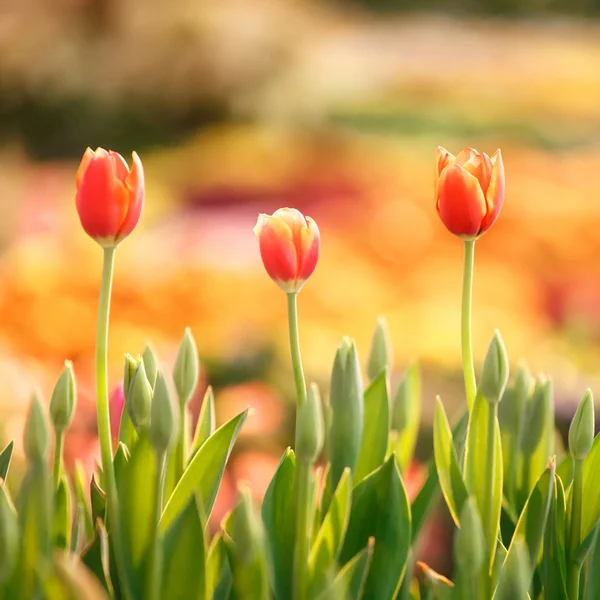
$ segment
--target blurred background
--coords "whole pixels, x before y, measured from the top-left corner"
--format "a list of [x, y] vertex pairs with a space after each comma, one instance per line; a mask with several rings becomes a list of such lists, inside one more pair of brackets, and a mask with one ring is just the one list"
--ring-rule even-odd
[[507, 177], [505, 204], [497, 224], [477, 243], [474, 297], [474, 349], [480, 362], [495, 327], [501, 330], [514, 366], [521, 360], [554, 378], [559, 413], [570, 414], [585, 388], [597, 383], [600, 346], [600, 0], [513, 0], [425, 0], [417, 4], [403, 0], [127, 0], [1, 0], [0, 5], [0, 416], [4, 438], [19, 437], [32, 388], [37, 387], [47, 399], [65, 358], [74, 361], [80, 392], [77, 417], [67, 445], [70, 464], [77, 458], [92, 469], [98, 454], [93, 390], [95, 322], [102, 252], [80, 229], [74, 205], [74, 175], [86, 146], [111, 148], [128, 157], [135, 148], [146, 166], [146, 208], [138, 228], [118, 251], [110, 340], [111, 383], [118, 385], [124, 352], [139, 353], [150, 339], [162, 359], [171, 364], [186, 325], [192, 328], [202, 356], [203, 381], [193, 407], [197, 410], [207, 383], [215, 387], [219, 422], [249, 405], [254, 408], [228, 471], [214, 519], [222, 517], [241, 477], [261, 496], [292, 433], [293, 388], [287, 346], [284, 296], [263, 271], [252, 229], [259, 213], [290, 205], [315, 218], [322, 231], [322, 254], [317, 270], [298, 298], [306, 375], [326, 389], [335, 350], [344, 334], [356, 338], [365, 361], [377, 316], [386, 315], [393, 335], [396, 378], [410, 360], [418, 360], [423, 369], [425, 434], [417, 456], [425, 460], [431, 448], [426, 432], [436, 393], [457, 410], [463, 405], [459, 324], [463, 245], [437, 221], [431, 178], [438, 144], [455, 153], [469, 145], [489, 154], [502, 147]]

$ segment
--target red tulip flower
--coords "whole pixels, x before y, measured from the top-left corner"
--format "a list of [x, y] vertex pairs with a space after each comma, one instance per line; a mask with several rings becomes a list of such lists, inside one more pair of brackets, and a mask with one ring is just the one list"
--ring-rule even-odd
[[266, 270], [270, 277], [288, 294], [299, 292], [305, 282], [315, 269], [318, 260], [320, 245], [320, 237], [319, 230], [315, 222], [309, 217], [304, 217], [297, 209], [280, 208], [272, 216], [260, 214], [254, 230], [259, 242], [261, 257]]
[[505, 182], [504, 169], [500, 149], [491, 157], [468, 147], [455, 156], [438, 146], [435, 176], [436, 207], [441, 220], [450, 232], [468, 240], [476, 239], [491, 227], [497, 218], [502, 206]]
[[88, 148], [83, 157], [76, 176], [76, 205], [82, 225], [87, 234], [105, 248], [115, 247], [133, 231], [140, 217], [143, 205], [144, 191], [144, 177], [142, 163], [134, 151], [131, 171], [122, 156], [115, 152], [98, 148], [95, 152]]

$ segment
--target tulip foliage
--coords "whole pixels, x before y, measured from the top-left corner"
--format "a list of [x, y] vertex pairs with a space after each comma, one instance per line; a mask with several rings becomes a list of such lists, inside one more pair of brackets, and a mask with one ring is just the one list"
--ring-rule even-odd
[[[435, 402], [432, 457], [426, 479], [417, 495], [410, 500], [404, 482], [413, 459], [421, 417], [421, 377], [418, 365], [409, 365], [394, 387], [390, 335], [385, 319], [379, 319], [364, 363], [354, 340], [344, 337], [335, 354], [327, 395], [305, 380], [299, 344], [298, 293], [317, 266], [321, 238], [316, 223], [292, 208], [261, 216], [255, 230], [267, 272], [287, 296], [291, 359], [297, 399], [295, 443], [285, 450], [260, 507], [248, 488], [240, 485], [237, 502], [214, 533], [207, 526], [227, 462], [249, 411], [244, 411], [216, 429], [214, 396], [208, 388], [195, 429], [191, 430], [188, 405], [198, 386], [199, 359], [193, 335], [186, 329], [174, 366], [165, 366], [149, 346], [139, 356], [126, 355], [122, 386], [126, 401], [116, 433], [108, 420], [106, 358], [111, 284], [115, 250], [128, 233], [119, 222], [102, 217], [102, 206], [114, 216], [124, 193], [119, 177], [129, 177], [115, 154], [99, 150], [84, 157], [84, 168], [94, 160], [108, 183], [101, 199], [95, 187], [78, 186], [77, 207], [85, 207], [86, 230], [104, 250], [97, 339], [97, 403], [102, 462], [90, 478], [79, 468], [68, 474], [62, 460], [63, 438], [72, 421], [77, 395], [74, 370], [68, 361], [57, 382], [48, 408], [34, 395], [23, 435], [28, 469], [14, 498], [6, 484], [0, 485], [0, 597], [13, 599], [154, 600], [397, 600], [502, 600], [506, 599], [589, 600], [600, 598], [600, 494], [596, 480], [600, 471], [600, 436], [596, 437], [592, 391], [586, 391], [570, 426], [567, 451], [557, 444], [552, 383], [545, 375], [534, 376], [522, 365], [512, 379], [502, 335], [495, 331], [477, 377], [473, 366], [470, 315], [474, 242], [494, 221], [456, 232], [465, 244], [462, 327], [465, 414], [448, 416], [440, 398]], [[484, 192], [494, 186], [494, 220], [498, 213], [505, 179], [499, 152], [492, 160], [469, 149], [454, 160], [446, 153], [440, 170], [452, 168], [452, 177], [466, 180], [457, 196], [448, 182], [435, 182], [444, 204], [451, 207], [453, 223], [474, 217], [468, 202], [484, 208]], [[419, 560], [419, 542], [432, 509], [442, 498], [455, 525], [452, 573], [447, 578]], [[13, 449], [12, 442], [0, 454], [0, 479], [6, 481]]]

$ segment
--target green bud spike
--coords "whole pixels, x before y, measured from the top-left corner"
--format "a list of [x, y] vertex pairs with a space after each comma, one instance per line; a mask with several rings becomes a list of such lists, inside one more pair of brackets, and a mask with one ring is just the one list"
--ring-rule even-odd
[[196, 343], [189, 328], [186, 328], [183, 338], [180, 345], [173, 372], [173, 377], [180, 405], [186, 405], [190, 400], [198, 384], [199, 370], [199, 364], [198, 353]]
[[479, 384], [478, 392], [481, 393], [490, 404], [496, 404], [500, 402], [508, 381], [509, 373], [509, 369], [508, 358], [505, 346], [499, 331], [495, 330], [494, 334], [489, 346], [485, 357]]
[[124, 374], [123, 381], [123, 385], [124, 397], [127, 398], [128, 396], [130, 385], [133, 378], [135, 372], [142, 359], [140, 355], [137, 356], [137, 359], [129, 354], [125, 354]]
[[362, 437], [364, 408], [362, 375], [355, 343], [345, 337], [343, 342], [337, 351], [331, 378], [329, 405], [331, 409], [327, 445], [331, 466], [331, 476], [332, 490], [336, 487], [345, 468], [349, 466], [353, 473], [357, 463]]
[[29, 412], [25, 426], [24, 437], [24, 447], [25, 453], [30, 462], [43, 462], [47, 459], [49, 442], [49, 436], [47, 420], [44, 410], [37, 394], [33, 394]]
[[158, 359], [156, 353], [150, 344], [147, 345], [142, 355], [142, 357], [145, 367], [147, 378], [153, 390], [155, 385], [158, 371]]
[[595, 431], [595, 415], [593, 395], [590, 389], [587, 389], [578, 407], [569, 429], [568, 440], [570, 453], [574, 460], [583, 461], [588, 455], [592, 447]]
[[256, 513], [250, 489], [247, 486], [243, 485], [238, 489], [239, 497], [237, 505], [232, 513], [231, 532], [231, 536], [235, 543], [238, 553], [237, 558], [246, 564], [251, 562], [256, 556], [260, 555], [262, 560], [262, 550], [264, 539], [262, 524]]
[[134, 374], [129, 387], [129, 392], [126, 401], [126, 407], [129, 415], [134, 426], [138, 432], [148, 425], [150, 418], [152, 395], [152, 388], [147, 376], [143, 359], [138, 366]]
[[520, 445], [524, 454], [531, 455], [536, 449], [544, 432], [544, 429], [548, 420], [549, 411], [553, 411], [553, 392], [552, 381], [542, 374], [537, 378], [531, 398], [527, 404], [523, 426], [521, 432]]
[[179, 412], [175, 406], [170, 388], [170, 384], [163, 373], [159, 372], [157, 377], [151, 409], [150, 429], [149, 430], [150, 439], [158, 455], [162, 455], [169, 451], [176, 441], [179, 427]]
[[460, 529], [456, 532], [454, 540], [454, 557], [460, 571], [463, 576], [474, 576], [478, 573], [482, 566], [486, 555], [485, 540], [481, 518], [478, 511], [476, 502], [473, 497], [469, 497], [465, 502], [460, 513], [459, 521], [460, 523]]
[[0, 485], [0, 583], [7, 581], [12, 573], [15, 566], [18, 555], [19, 538], [20, 536], [16, 512], [8, 495], [8, 491], [4, 485]]
[[313, 383], [308, 389], [307, 400], [298, 411], [296, 426], [296, 446], [295, 450], [297, 459], [312, 464], [316, 461], [323, 447], [324, 439], [324, 428], [323, 415], [320, 395], [317, 385]]
[[75, 411], [76, 401], [76, 383], [71, 361], [65, 361], [65, 365], [59, 377], [52, 393], [50, 405], [50, 415], [52, 423], [56, 433], [62, 433], [68, 428], [71, 422]]
[[384, 317], [378, 317], [377, 324], [373, 336], [368, 362], [367, 373], [371, 381], [387, 366], [391, 371], [392, 363], [392, 354], [389, 330], [387, 322]]

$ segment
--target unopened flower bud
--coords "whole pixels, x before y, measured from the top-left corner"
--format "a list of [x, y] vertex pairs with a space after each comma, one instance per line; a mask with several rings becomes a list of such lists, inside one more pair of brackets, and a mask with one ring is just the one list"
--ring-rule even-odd
[[158, 361], [157, 356], [154, 350], [150, 344], [148, 344], [143, 352], [142, 357], [145, 367], [147, 378], [153, 390], [154, 388], [158, 371]]
[[199, 364], [198, 353], [196, 343], [190, 329], [186, 328], [178, 353], [174, 367], [173, 376], [174, 382], [177, 392], [179, 401], [181, 405], [187, 405], [191, 398], [198, 384], [199, 370]]
[[324, 439], [324, 427], [321, 400], [317, 384], [313, 384], [308, 388], [307, 399], [299, 409], [298, 411], [296, 427], [296, 455], [299, 460], [312, 464], [316, 461], [323, 447]]
[[138, 431], [147, 426], [150, 418], [152, 395], [152, 389], [147, 376], [143, 359], [138, 366], [134, 374], [130, 384], [129, 391], [126, 401], [126, 405], [129, 415], [134, 426]]
[[123, 379], [123, 391], [125, 398], [127, 398], [129, 391], [130, 386], [135, 372], [142, 359], [140, 355], [135, 358], [129, 354], [125, 354], [124, 374]]
[[24, 437], [24, 448], [27, 458], [32, 462], [43, 462], [47, 459], [49, 440], [48, 426], [45, 413], [37, 394], [33, 394], [29, 412], [25, 426]]
[[509, 375], [509, 368], [508, 359], [505, 346], [499, 331], [496, 330], [490, 343], [485, 357], [479, 384], [478, 392], [484, 396], [488, 403], [493, 404], [499, 403], [506, 387]]
[[176, 408], [170, 388], [170, 384], [163, 373], [159, 372], [157, 378], [152, 401], [149, 435], [156, 452], [161, 455], [167, 452], [173, 445], [176, 441], [179, 427], [179, 412]]
[[71, 422], [75, 411], [76, 401], [76, 383], [71, 361], [66, 361], [63, 369], [54, 388], [51, 398], [50, 407], [50, 415], [54, 429], [58, 433], [64, 432], [69, 426]]
[[569, 450], [574, 460], [582, 461], [588, 456], [593, 444], [595, 429], [595, 414], [593, 396], [591, 390], [587, 389], [578, 407], [570, 426], [568, 436]]
[[377, 321], [377, 325], [373, 337], [369, 357], [367, 371], [370, 380], [373, 380], [386, 366], [391, 369], [392, 363], [392, 354], [389, 330], [385, 317], [380, 317]]

